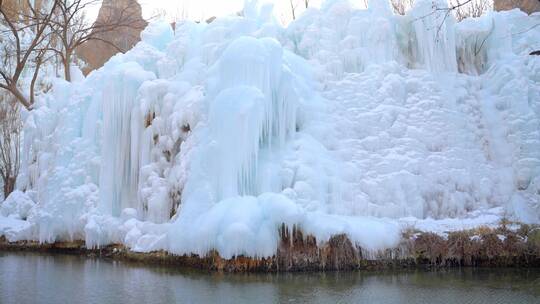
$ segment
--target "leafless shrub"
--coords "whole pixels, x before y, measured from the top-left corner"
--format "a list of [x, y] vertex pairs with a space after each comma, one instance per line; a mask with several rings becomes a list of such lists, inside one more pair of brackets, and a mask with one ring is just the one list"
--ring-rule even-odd
[[[46, 50], [49, 46], [50, 40], [50, 35], [48, 31], [51, 19], [56, 9], [56, 0], [51, 6], [43, 7], [36, 7], [34, 1], [29, 0], [19, 2], [24, 4], [25, 9], [14, 5], [8, 1], [4, 1], [0, 0], [0, 60], [2, 61], [0, 67], [0, 88], [10, 92], [16, 99], [20, 103], [28, 109], [31, 109], [34, 102], [34, 89], [41, 66], [47, 59], [47, 54]], [[30, 83], [23, 86], [21, 83], [23, 78], [25, 78], [25, 74], [32, 75]], [[25, 92], [27, 87], [30, 92]]]
[[[411, 8], [414, 4], [415, 0], [390, 0], [390, 3], [395, 14], [404, 15], [405, 15], [406, 11]], [[375, 1], [377, 0], [373, 0], [371, 1]]]
[[20, 140], [22, 128], [22, 123], [20, 119], [19, 106], [12, 96], [4, 94], [0, 106], [0, 176], [2, 179], [4, 197], [7, 197], [14, 190], [16, 181], [20, 168]]
[[[457, 20], [460, 21], [468, 17], [479, 17], [485, 12], [493, 8], [493, 0], [448, 0], [449, 7], [448, 10], [449, 12], [453, 12]], [[391, 5], [395, 13], [400, 15], [404, 15], [408, 9], [410, 9], [414, 4], [416, 0], [390, 0]], [[445, 8], [441, 8], [437, 10], [446, 10]]]
[[451, 7], [456, 7], [454, 10], [454, 15], [458, 21], [468, 18], [472, 17], [474, 18], [479, 17], [483, 14], [489, 10], [493, 9], [493, 0], [450, 0], [449, 2]]

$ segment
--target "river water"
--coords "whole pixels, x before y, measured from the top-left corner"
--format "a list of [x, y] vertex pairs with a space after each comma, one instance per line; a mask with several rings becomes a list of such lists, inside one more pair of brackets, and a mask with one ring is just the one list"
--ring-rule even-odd
[[103, 304], [136, 303], [345, 303], [534, 303], [540, 303], [540, 269], [457, 269], [438, 271], [344, 272], [288, 274], [227, 274], [134, 265], [129, 263], [67, 255], [43, 255], [0, 252], [0, 304], [52, 303], [96, 303]]

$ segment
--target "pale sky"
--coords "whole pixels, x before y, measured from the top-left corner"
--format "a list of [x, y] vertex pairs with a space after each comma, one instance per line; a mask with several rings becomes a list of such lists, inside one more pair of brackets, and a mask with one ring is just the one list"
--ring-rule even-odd
[[[139, 0], [143, 10], [143, 17], [147, 19], [158, 14], [166, 14], [167, 21], [173, 21], [176, 19], [183, 19], [182, 16], [187, 16], [187, 19], [196, 20], [205, 20], [213, 16], [221, 16], [233, 14], [242, 10], [244, 4], [244, 0]], [[283, 23], [287, 23], [292, 19], [290, 5], [290, 0], [259, 0], [259, 3], [274, 3], [274, 13], [277, 19]], [[297, 3], [296, 15], [299, 16], [304, 9], [304, 0], [293, 0], [293, 3]], [[100, 6], [97, 5], [89, 10], [88, 15], [89, 19], [95, 19]], [[310, 0], [310, 7], [319, 7], [324, 0]], [[350, 1], [353, 2], [363, 2], [362, 0]]]

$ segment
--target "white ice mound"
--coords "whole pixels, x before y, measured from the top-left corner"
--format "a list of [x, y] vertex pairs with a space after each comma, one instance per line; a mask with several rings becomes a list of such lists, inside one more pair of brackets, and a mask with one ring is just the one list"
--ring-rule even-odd
[[18, 190], [15, 190], [4, 200], [0, 206], [0, 216], [8, 217], [16, 219], [26, 220], [30, 214], [31, 209], [35, 206], [35, 202], [25, 193]]
[[[169, 248], [172, 252], [205, 254], [210, 250], [215, 249], [224, 257], [229, 258], [233, 256], [242, 254], [250, 256], [264, 257], [273, 255], [276, 251], [278, 243], [278, 227], [283, 223], [291, 226], [302, 221], [304, 215], [302, 209], [292, 201], [281, 195], [268, 193], [257, 197], [250, 196], [234, 197], [220, 201], [203, 213], [192, 217], [182, 216], [172, 226], [168, 234]], [[187, 233], [178, 233], [178, 231], [187, 231]]]
[[163, 21], [157, 21], [149, 24], [141, 33], [141, 40], [146, 43], [147, 43], [158, 50], [163, 51], [167, 46], [174, 38], [174, 32], [169, 22]]

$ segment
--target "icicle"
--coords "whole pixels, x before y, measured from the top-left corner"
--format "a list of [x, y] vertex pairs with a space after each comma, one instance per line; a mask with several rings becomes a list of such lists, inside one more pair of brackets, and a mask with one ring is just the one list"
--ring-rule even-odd
[[103, 127], [102, 160], [100, 175], [100, 209], [106, 214], [119, 216], [122, 209], [129, 207], [136, 207], [137, 197], [138, 176], [140, 167], [138, 156], [138, 145], [135, 141], [138, 137], [131, 137], [135, 131], [131, 118], [138, 89], [144, 81], [155, 78], [153, 73], [144, 71], [136, 62], [120, 65], [118, 70], [112, 73], [106, 81], [106, 85], [103, 91]]
[[414, 41], [412, 46], [414, 50], [412, 55], [415, 63], [422, 65], [427, 69], [434, 72], [446, 71], [453, 72], [457, 72], [457, 66], [455, 36], [455, 21], [453, 16], [448, 9], [448, 3], [444, 0], [418, 0], [410, 13], [412, 20], [414, 36]]
[[214, 167], [216, 171], [217, 198], [221, 199], [237, 195], [258, 194], [257, 172], [258, 154], [260, 149], [270, 149], [281, 146], [295, 132], [296, 108], [296, 94], [291, 86], [292, 78], [284, 69], [282, 47], [276, 40], [267, 38], [261, 39], [242, 37], [231, 43], [220, 59], [219, 66], [220, 92], [211, 103], [209, 121], [219, 160]]
[[263, 126], [263, 103], [264, 97], [260, 91], [254, 87], [238, 86], [234, 88], [223, 90], [212, 103], [209, 118], [211, 133], [216, 146], [212, 161], [213, 167], [216, 173], [214, 177], [218, 199], [239, 195], [252, 194], [257, 193], [256, 176], [256, 171], [260, 137]]

